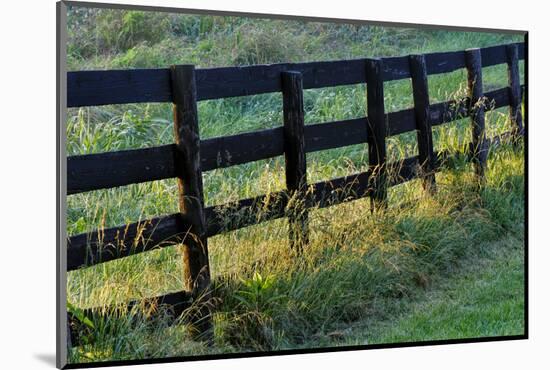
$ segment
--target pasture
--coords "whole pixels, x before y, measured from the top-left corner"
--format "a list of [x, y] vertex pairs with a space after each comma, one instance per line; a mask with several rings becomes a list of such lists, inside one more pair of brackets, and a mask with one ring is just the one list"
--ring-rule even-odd
[[[304, 348], [371, 343], [383, 343], [523, 334], [524, 153], [522, 143], [517, 147], [505, 144], [490, 150], [485, 185], [481, 191], [476, 188], [471, 164], [464, 155], [454, 159], [453, 167], [436, 174], [438, 192], [430, 197], [417, 179], [390, 189], [388, 209], [371, 214], [368, 198], [310, 212], [310, 240], [306, 253], [298, 258], [288, 247], [287, 219], [279, 219], [209, 238], [209, 251], [216, 310], [214, 314], [214, 346], [207, 346], [189, 335], [185, 322], [170, 327], [160, 318], [154, 322], [120, 317], [93, 331], [94, 342], [70, 350], [70, 362], [78, 362]], [[68, 70], [166, 67], [172, 64], [192, 63], [202, 67], [343, 59], [458, 50], [524, 41], [521, 35], [425, 30], [223, 17], [176, 15], [127, 11], [84, 11], [80, 8], [69, 10]], [[170, 247], [68, 273], [68, 302], [78, 308], [97, 307], [181, 290], [184, 285], [179, 247]], [[68, 109], [66, 155], [86, 154], [170, 144], [174, 141], [171, 103], [150, 103]], [[177, 180], [169, 179], [68, 196], [67, 232], [72, 235], [177, 212]], [[274, 93], [198, 102], [200, 137], [204, 139], [282, 126], [282, 94]], [[207, 172], [203, 175], [205, 206], [214, 205], [285, 189], [284, 157], [279, 157]], [[305, 125], [363, 117], [367, 104], [364, 84], [304, 91]], [[367, 144], [307, 154], [308, 182], [315, 182], [368, 170]], [[431, 104], [468, 95], [466, 70], [428, 77]], [[470, 118], [433, 128], [435, 149], [466, 152], [466, 145], [471, 139]], [[384, 101], [387, 112], [413, 107], [412, 85], [409, 79], [385, 83]], [[419, 152], [414, 131], [387, 139], [388, 161], [404, 159]], [[486, 113], [487, 136], [493, 136], [510, 130], [508, 108], [500, 108]], [[482, 69], [485, 91], [508, 86], [506, 64]], [[129, 316], [139, 317], [139, 306]], [[519, 64], [523, 83], [523, 61]], [[457, 307], [446, 311], [446, 304]]]

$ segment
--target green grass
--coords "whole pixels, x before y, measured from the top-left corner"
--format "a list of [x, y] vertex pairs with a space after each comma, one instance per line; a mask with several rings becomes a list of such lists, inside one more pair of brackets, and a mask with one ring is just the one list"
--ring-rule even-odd
[[454, 275], [439, 277], [428, 291], [419, 293], [400, 314], [383, 321], [368, 320], [358, 325], [349, 333], [346, 345], [360, 344], [401, 343], [440, 340], [519, 335], [524, 335], [524, 242], [511, 236], [498, 241], [483, 244], [481, 254], [475, 258], [467, 258], [456, 271]]
[[[299, 258], [289, 252], [285, 220], [280, 220], [210, 238], [209, 244], [216, 298], [220, 304], [214, 316], [216, 346], [210, 349], [188, 339], [184, 325], [168, 329], [162, 323], [152, 327], [144, 321], [132, 326], [117, 322], [116, 327], [97, 333], [99, 345], [72, 350], [75, 361], [155, 357], [242, 351], [267, 350], [341, 345], [340, 332], [363, 326], [365, 322], [384, 322], [398, 332], [400, 316], [424, 290], [447, 279], [452, 282], [458, 273], [458, 284], [466, 284], [460, 276], [464, 260], [494, 259], [487, 245], [496, 240], [503, 257], [523, 240], [523, 163], [521, 153], [506, 145], [491, 154], [486, 188], [478, 194], [473, 186], [471, 167], [459, 161], [457, 169], [437, 174], [438, 192], [434, 197], [424, 196], [417, 181], [390, 190], [390, 207], [386, 212], [370, 216], [368, 199], [311, 212], [312, 239], [305, 255]], [[176, 248], [169, 248], [70, 273], [69, 284], [70, 301], [80, 308], [154, 295], [159, 292], [176, 291], [182, 286], [180, 257]], [[515, 318], [514, 323], [498, 322], [498, 306], [486, 307], [478, 300], [471, 309], [478, 317], [496, 326], [491, 335], [506, 335], [521, 324], [522, 296], [514, 293], [523, 278], [515, 265], [501, 265], [500, 281], [485, 272], [480, 277], [487, 288], [497, 290], [508, 289], [516, 309], [508, 315]], [[461, 335], [486, 336], [486, 327], [473, 325]], [[455, 326], [447, 325], [436, 339], [454, 331]], [[478, 263], [472, 271], [486, 271], [486, 267]], [[424, 332], [420, 326], [412, 335], [422, 336]], [[157, 338], [167, 338], [159, 348]], [[452, 312], [441, 317], [442, 324]], [[140, 343], [140, 347], [132, 348], [130, 343]], [[363, 339], [370, 339], [368, 331]]]
[[[328, 346], [368, 341], [373, 343], [521, 333], [523, 312], [521, 247], [524, 235], [523, 149], [506, 145], [490, 152], [486, 187], [480, 192], [474, 187], [472, 166], [461, 156], [450, 169], [437, 174], [438, 193], [428, 197], [417, 180], [390, 189], [388, 211], [371, 215], [368, 198], [310, 212], [311, 241], [304, 256], [298, 257], [288, 250], [287, 220], [282, 219], [209, 238], [209, 254], [217, 308], [213, 318], [215, 325], [215, 347], [209, 348], [191, 340], [185, 323], [169, 327], [162, 318], [152, 323], [142, 318], [144, 307], [136, 307], [129, 315], [97, 324], [95, 343], [70, 350], [70, 362], [80, 362]], [[68, 66], [72, 70], [146, 67], [165, 67], [173, 63], [196, 63], [199, 67], [401, 55], [416, 52], [446, 51], [521, 41], [521, 36], [484, 33], [417, 30], [372, 26], [358, 27], [284, 21], [158, 14], [147, 15], [118, 11], [96, 11], [89, 13], [74, 10], [69, 16]], [[77, 308], [96, 307], [182, 290], [182, 259], [177, 246], [142, 254], [68, 273], [68, 301]], [[131, 104], [68, 110], [67, 153], [71, 155], [147, 147], [173, 142], [170, 104]], [[175, 180], [165, 180], [68, 196], [67, 233], [71, 235], [177, 212], [177, 185]], [[199, 102], [200, 135], [203, 139], [282, 125], [282, 99], [279, 93]], [[206, 172], [203, 176], [206, 205], [216, 205], [285, 188], [283, 157]], [[366, 104], [365, 85], [357, 85], [304, 91], [306, 125], [364, 116]], [[307, 154], [309, 183], [366, 170], [368, 161], [366, 145], [353, 146]], [[431, 103], [466, 95], [466, 71], [429, 77]], [[471, 137], [468, 118], [434, 128], [434, 147], [462, 151]], [[411, 80], [385, 83], [385, 102], [388, 112], [412, 107]], [[417, 154], [416, 134], [408, 133], [387, 139], [390, 161]], [[488, 136], [511, 129], [506, 108], [487, 113]], [[508, 82], [505, 65], [483, 69], [486, 90], [502, 87]], [[145, 29], [159, 24], [153, 33]]]

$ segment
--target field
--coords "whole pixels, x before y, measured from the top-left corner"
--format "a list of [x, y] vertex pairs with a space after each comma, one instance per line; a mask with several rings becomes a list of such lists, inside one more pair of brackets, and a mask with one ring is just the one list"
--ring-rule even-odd
[[[464, 156], [455, 160], [453, 168], [437, 174], [438, 193], [434, 196], [425, 195], [418, 180], [390, 189], [388, 210], [371, 214], [368, 198], [310, 213], [311, 241], [302, 257], [289, 251], [286, 219], [273, 221], [208, 239], [217, 311], [214, 315], [215, 345], [210, 347], [191, 339], [185, 324], [169, 327], [161, 320], [151, 322], [121, 318], [94, 332], [94, 343], [71, 349], [69, 362], [79, 362], [347, 345], [523, 334], [524, 157], [521, 143], [518, 149], [506, 144], [490, 151], [486, 187], [477, 192], [471, 166]], [[457, 50], [523, 41], [522, 35], [443, 31], [227, 17], [196, 16], [73, 8], [69, 12], [68, 70], [166, 67], [172, 64], [193, 63], [201, 67], [326, 60]], [[95, 307], [182, 290], [181, 255], [175, 246], [75, 271], [68, 274], [68, 302], [76, 308]], [[68, 110], [67, 156], [152, 146], [173, 143], [172, 113], [170, 104], [132, 104]], [[68, 235], [119, 225], [177, 211], [177, 181], [165, 180], [68, 196]], [[200, 138], [204, 139], [282, 125], [282, 99], [279, 93], [199, 102]], [[203, 176], [206, 206], [284, 189], [285, 185], [283, 157], [207, 172]], [[365, 85], [306, 90], [304, 97], [306, 125], [365, 116], [366, 104]], [[366, 144], [308, 154], [308, 181], [314, 182], [367, 170]], [[431, 103], [467, 96], [466, 70], [429, 77]], [[469, 118], [434, 128], [435, 149], [464, 150], [471, 138]], [[388, 112], [413, 106], [410, 80], [385, 83], [385, 104]], [[388, 138], [389, 161], [417, 154], [415, 133]], [[507, 108], [487, 112], [488, 137], [510, 130]], [[483, 68], [485, 91], [507, 86], [506, 65]]]

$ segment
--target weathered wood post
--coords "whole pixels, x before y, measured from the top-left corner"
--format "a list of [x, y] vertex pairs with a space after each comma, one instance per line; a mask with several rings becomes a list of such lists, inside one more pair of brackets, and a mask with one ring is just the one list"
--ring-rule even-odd
[[482, 65], [480, 49], [467, 49], [465, 52], [466, 67], [468, 72], [468, 84], [470, 99], [470, 113], [472, 124], [472, 144], [471, 153], [474, 164], [475, 172], [477, 178], [481, 185], [484, 181], [488, 151], [488, 144], [486, 139], [485, 124], [485, 99], [483, 94], [482, 71]]
[[306, 206], [307, 178], [304, 130], [303, 85], [301, 72], [286, 71], [281, 74], [282, 82], [284, 125], [283, 131], [284, 135], [285, 171], [287, 190], [288, 188], [292, 208], [289, 217], [289, 236], [291, 248], [295, 249], [299, 252], [303, 245], [307, 244], [309, 240], [308, 219], [308, 214]]
[[430, 107], [426, 64], [424, 55], [409, 55], [409, 62], [413, 91], [415, 118], [416, 122], [419, 160], [424, 189], [431, 194], [435, 193], [436, 189], [436, 181], [435, 176], [436, 160], [433, 149], [432, 129], [430, 119]]
[[208, 341], [212, 338], [212, 328], [208, 301], [210, 297], [210, 277], [207, 242], [205, 221], [203, 209], [204, 208], [202, 174], [200, 163], [200, 142], [198, 121], [195, 70], [194, 65], [177, 65], [171, 67], [171, 76], [175, 141], [178, 153], [176, 160], [179, 194], [179, 205], [182, 221], [191, 225], [190, 230], [180, 230], [186, 236], [182, 243], [184, 289], [192, 294], [194, 301], [198, 301], [200, 307], [199, 312], [193, 320], [195, 334]]
[[386, 156], [386, 144], [385, 139], [387, 135], [387, 126], [385, 120], [384, 95], [383, 78], [383, 63], [381, 59], [366, 59], [367, 106], [367, 137], [369, 156], [369, 167], [371, 172], [370, 183], [369, 187], [373, 189], [371, 200], [371, 211], [380, 208], [384, 208], [387, 204], [387, 181]]
[[518, 48], [516, 44], [506, 45], [507, 64], [508, 66], [509, 92], [510, 108], [509, 107], [514, 143], [517, 143], [518, 139], [523, 135], [523, 124], [521, 104], [522, 102], [522, 97], [518, 61]]

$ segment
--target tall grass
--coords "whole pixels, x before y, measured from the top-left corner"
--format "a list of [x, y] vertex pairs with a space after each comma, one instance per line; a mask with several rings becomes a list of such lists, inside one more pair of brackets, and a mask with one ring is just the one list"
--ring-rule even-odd
[[[70, 350], [70, 362], [144, 358], [337, 345], [339, 333], [367, 317], [381, 320], [403, 309], [404, 298], [430, 286], [433, 277], [450, 274], [461, 259], [481, 253], [482, 243], [510, 237], [523, 240], [524, 169], [522, 150], [506, 145], [490, 152], [486, 187], [480, 192], [474, 187], [472, 167], [463, 156], [455, 160], [451, 169], [437, 173], [438, 193], [432, 197], [425, 195], [418, 179], [393, 188], [389, 191], [389, 209], [371, 215], [368, 198], [324, 209], [313, 209], [310, 214], [311, 241], [301, 257], [288, 249], [287, 221], [282, 218], [208, 239], [216, 309], [214, 314], [215, 346], [210, 348], [190, 339], [185, 322], [170, 326], [168, 317], [151, 322], [142, 317], [145, 307], [135, 307], [131, 313], [101, 324], [93, 333], [95, 343]], [[519, 36], [468, 32], [434, 31], [240, 18], [159, 14], [145, 16], [122, 11], [77, 12], [69, 13], [69, 69], [163, 67], [173, 63], [191, 63], [208, 66], [402, 55], [407, 53], [464, 49], [520, 41]], [[98, 307], [182, 290], [181, 256], [177, 245], [72, 272], [68, 276], [68, 301], [77, 308]], [[69, 109], [67, 131], [67, 153], [73, 155], [154, 146], [173, 142], [171, 107], [167, 104], [140, 104]], [[127, 223], [177, 211], [177, 188], [175, 180], [165, 180], [68, 196], [67, 226], [70, 235]], [[282, 99], [279, 93], [199, 102], [200, 138], [210, 138], [282, 125]], [[283, 157], [206, 172], [204, 176], [205, 204], [214, 205], [284, 189], [285, 185]], [[306, 125], [364, 116], [366, 104], [365, 86], [358, 85], [304, 91]], [[308, 154], [308, 181], [321, 181], [366, 170], [368, 161], [365, 144]], [[464, 71], [429, 77], [431, 103], [465, 96], [466, 76]], [[434, 128], [435, 148], [463, 151], [470, 138], [469, 120], [465, 119]], [[412, 106], [411, 80], [385, 83], [385, 102], [388, 112]], [[391, 161], [417, 154], [415, 132], [388, 138], [388, 153]], [[487, 113], [487, 125], [490, 136], [510, 129], [510, 123], [505, 108]], [[484, 68], [485, 90], [506, 86], [506, 66]], [[162, 24], [153, 34], [146, 30], [154, 24]]]
[[[277, 220], [210, 238], [209, 243], [215, 298], [217, 305], [213, 318], [215, 325], [215, 346], [211, 348], [190, 341], [185, 324], [169, 328], [161, 319], [152, 324], [145, 320], [127, 325], [125, 320], [96, 334], [101, 340], [93, 346], [85, 346], [72, 351], [75, 360], [82, 361], [88, 356], [95, 360], [153, 357], [239, 351], [272, 350], [336, 344], [329, 335], [364, 319], [377, 317], [381, 320], [402, 309], [398, 301], [430, 286], [433, 277], [451, 273], [459, 260], [481, 254], [483, 242], [510, 237], [523, 239], [523, 163], [521, 154], [508, 145], [490, 154], [486, 188], [480, 193], [475, 190], [470, 164], [459, 160], [456, 169], [437, 174], [438, 192], [434, 197], [425, 196], [418, 181], [398, 186], [390, 191], [390, 206], [385, 212], [370, 214], [368, 199], [310, 212], [311, 239], [303, 254], [298, 256], [289, 249], [286, 220]], [[70, 302], [80, 307], [102, 306], [137, 298], [145, 298], [159, 293], [180, 290], [182, 285], [182, 268], [177, 246], [104, 264], [71, 273], [69, 281]], [[167, 336], [162, 346], [157, 347], [154, 339]], [[139, 348], [129, 348], [129, 343], [140, 343]]]

